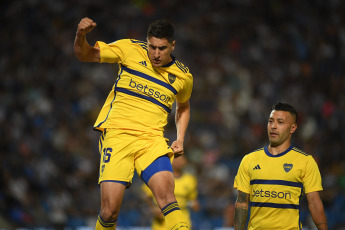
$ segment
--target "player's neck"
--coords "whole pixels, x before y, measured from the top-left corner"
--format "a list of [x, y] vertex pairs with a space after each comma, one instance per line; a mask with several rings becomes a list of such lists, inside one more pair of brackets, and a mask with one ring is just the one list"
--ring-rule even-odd
[[272, 146], [272, 144], [270, 143], [267, 148], [269, 152], [273, 155], [277, 155], [285, 151], [290, 147], [291, 143], [289, 142], [285, 142], [281, 144], [276, 146]]

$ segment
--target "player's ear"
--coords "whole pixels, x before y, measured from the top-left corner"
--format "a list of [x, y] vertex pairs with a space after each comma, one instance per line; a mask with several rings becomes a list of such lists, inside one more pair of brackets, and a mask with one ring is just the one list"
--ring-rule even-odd
[[171, 43], [172, 45], [172, 52], [175, 48], [175, 40]]
[[290, 129], [290, 134], [293, 134], [297, 129], [297, 124], [295, 123], [293, 124], [292, 125]]

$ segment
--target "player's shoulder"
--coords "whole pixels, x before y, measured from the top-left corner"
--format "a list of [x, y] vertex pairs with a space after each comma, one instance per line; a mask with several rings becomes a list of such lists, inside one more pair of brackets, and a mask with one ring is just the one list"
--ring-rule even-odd
[[292, 151], [299, 155], [307, 157], [310, 157], [311, 155], [306, 153], [302, 150], [296, 147], [292, 147], [291, 151]]
[[263, 153], [264, 151], [264, 147], [262, 147], [257, 149], [256, 149], [251, 152], [250, 152], [246, 155], [249, 157], [254, 157], [258, 155]]
[[110, 45], [113, 44], [126, 46], [130, 46], [139, 48], [147, 50], [147, 42], [142, 41], [134, 39], [127, 38], [125, 39], [120, 39], [115, 41], [111, 43], [110, 44]]
[[248, 153], [244, 156], [242, 161], [247, 162], [247, 163], [250, 162], [259, 157], [264, 153], [264, 147], [260, 148], [259, 148], [253, 151]]
[[114, 41], [109, 43], [109, 45], [115, 44], [119, 45], [117, 44], [124, 44], [128, 43], [126, 44], [130, 43], [130, 39], [118, 39], [120, 40], [116, 40]]
[[263, 147], [261, 148], [259, 148], [252, 151], [246, 154], [243, 159], [246, 161], [250, 161], [248, 162], [252, 161], [257, 158], [261, 156], [265, 153], [265, 148]]
[[180, 60], [173, 56], [173, 60], [175, 60], [166, 67], [170, 67], [174, 68], [179, 71], [183, 74], [192, 78], [192, 76], [189, 70], [189, 67], [188, 67], [180, 61]]
[[127, 39], [129, 40], [128, 42], [133, 45], [141, 48], [145, 50], [147, 50], [147, 42], [139, 40], [133, 39]]

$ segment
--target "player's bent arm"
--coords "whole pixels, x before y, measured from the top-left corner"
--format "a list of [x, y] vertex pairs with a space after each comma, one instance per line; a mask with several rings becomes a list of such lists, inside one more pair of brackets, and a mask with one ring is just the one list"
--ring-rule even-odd
[[90, 19], [88, 18], [83, 18], [78, 25], [78, 27], [74, 43], [74, 51], [76, 56], [80, 61], [85, 62], [99, 62], [101, 61], [100, 54], [100, 50], [98, 47], [94, 47], [90, 46], [86, 38], [86, 34], [90, 32], [96, 25], [97, 24]]
[[172, 143], [171, 147], [174, 152], [175, 156], [176, 157], [177, 157], [183, 154], [184, 150], [183, 148], [183, 144], [190, 117], [190, 105], [189, 100], [184, 103], [180, 103], [176, 101], [176, 108], [175, 121], [177, 133], [177, 140]]
[[312, 218], [318, 230], [326, 230], [328, 229], [326, 216], [325, 215], [323, 204], [322, 202], [318, 191], [314, 192], [311, 192], [306, 194], [308, 202], [309, 211], [310, 211]]
[[244, 230], [248, 215], [249, 199], [249, 194], [238, 190], [238, 194], [237, 199], [235, 205], [234, 224], [234, 226], [235, 230]]
[[86, 39], [86, 37], [87, 36], [83, 35], [78, 36], [77, 34], [75, 39], [74, 46], [74, 50], [75, 54], [78, 59], [79, 60], [83, 62], [99, 62], [101, 61], [100, 56], [100, 49], [97, 47], [93, 47], [89, 45]]
[[190, 118], [190, 105], [189, 100], [184, 103], [182, 103], [176, 102], [176, 108], [175, 121], [177, 129], [177, 140], [181, 140], [184, 141], [185, 134], [187, 129]]

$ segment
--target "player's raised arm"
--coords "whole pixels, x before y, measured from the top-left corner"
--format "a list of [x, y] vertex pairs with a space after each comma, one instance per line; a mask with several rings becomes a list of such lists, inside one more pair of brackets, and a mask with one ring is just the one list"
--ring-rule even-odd
[[249, 194], [238, 190], [238, 194], [237, 199], [235, 204], [235, 208], [234, 223], [235, 230], [244, 230], [248, 215], [249, 199]]
[[78, 25], [78, 26], [74, 43], [74, 51], [76, 56], [80, 61], [85, 62], [100, 62], [100, 49], [97, 47], [91, 47], [86, 39], [86, 34], [92, 31], [92, 30], [96, 25], [96, 23], [91, 19], [86, 17], [82, 19]]

